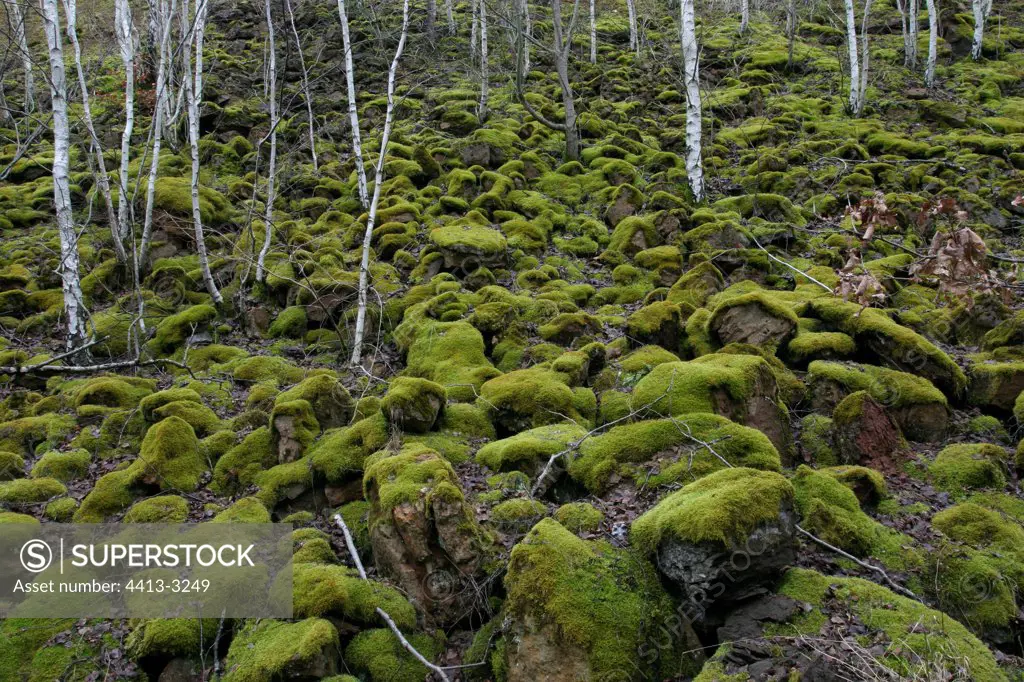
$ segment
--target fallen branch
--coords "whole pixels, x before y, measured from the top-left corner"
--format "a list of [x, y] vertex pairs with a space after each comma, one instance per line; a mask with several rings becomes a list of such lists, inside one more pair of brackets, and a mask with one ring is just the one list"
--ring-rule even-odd
[[921, 602], [920, 598], [910, 590], [898, 584], [890, 577], [886, 571], [881, 568], [860, 560], [847, 552], [825, 541], [811, 533], [799, 525], [796, 525], [796, 530], [817, 544], [838, 554], [862, 567], [872, 571], [878, 573], [893, 590], [916, 601]]
[[85, 365], [59, 365], [53, 364], [65, 358], [76, 355], [106, 339], [102, 338], [93, 340], [74, 349], [65, 352], [39, 363], [25, 366], [0, 366], [0, 374], [20, 376], [35, 374], [68, 374], [97, 372], [134, 367], [142, 367], [160, 365], [171, 365], [185, 370], [195, 379], [193, 372], [185, 363], [164, 358], [147, 360], [137, 357], [127, 360]]
[[758, 248], [761, 250], [772, 260], [779, 263], [809, 280], [818, 285], [831, 294], [836, 294], [832, 288], [811, 276], [805, 272], [785, 261], [775, 256], [765, 249], [752, 234], [751, 237]]
[[[439, 676], [443, 682], [451, 682], [442, 668], [432, 663], [416, 650], [401, 632], [391, 617], [382, 608], [378, 607], [374, 610], [385, 622], [404, 648], [422, 664]], [[334, 514], [333, 519], [343, 532], [347, 548], [355, 564], [361, 579], [368, 580], [367, 575], [357, 551], [351, 533], [340, 514]]]

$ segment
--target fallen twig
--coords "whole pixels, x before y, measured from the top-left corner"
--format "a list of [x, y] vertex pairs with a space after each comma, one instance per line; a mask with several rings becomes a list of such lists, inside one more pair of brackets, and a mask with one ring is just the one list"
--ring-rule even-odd
[[[416, 650], [401, 632], [391, 617], [382, 608], [378, 607], [374, 610], [385, 622], [404, 648], [422, 664], [439, 676], [443, 682], [451, 682], [442, 668], [432, 663]], [[361, 578], [365, 580], [368, 578], [355, 546], [351, 533], [340, 514], [335, 514], [332, 518], [341, 529], [345, 538], [346, 545]]]
[[785, 261], [775, 256], [765, 249], [752, 234], [751, 237], [758, 248], [764, 252], [770, 259], [779, 263], [797, 273], [826, 290], [831, 294], [835, 294], [833, 289], [805, 272]]

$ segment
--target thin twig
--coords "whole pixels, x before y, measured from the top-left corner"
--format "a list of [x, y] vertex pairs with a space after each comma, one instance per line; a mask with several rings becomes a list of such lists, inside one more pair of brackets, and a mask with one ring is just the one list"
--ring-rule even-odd
[[833, 289], [805, 272], [785, 261], [775, 256], [762, 246], [756, 238], [751, 233], [751, 238], [759, 249], [763, 251], [770, 259], [777, 262], [799, 274], [814, 283], [818, 285], [833, 295], [835, 294]]
[[816, 543], [852, 561], [862, 567], [878, 573], [893, 590], [919, 602], [922, 600], [910, 590], [900, 585], [893, 580], [884, 569], [865, 562], [857, 558], [845, 551], [825, 541], [811, 533], [799, 525], [796, 525], [796, 530]]
[[[443, 669], [428, 660], [406, 639], [390, 616], [382, 608], [378, 607], [374, 610], [382, 618], [405, 649], [421, 663], [441, 678], [442, 682], [451, 682]], [[368, 579], [364, 568], [355, 546], [351, 533], [340, 514], [334, 514], [333, 519], [343, 532], [348, 550], [362, 579]]]

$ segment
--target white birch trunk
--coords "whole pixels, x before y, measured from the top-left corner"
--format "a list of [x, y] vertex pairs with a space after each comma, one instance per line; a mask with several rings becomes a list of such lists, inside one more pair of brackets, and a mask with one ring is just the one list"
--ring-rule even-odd
[[430, 42], [433, 42], [435, 38], [436, 28], [437, 0], [427, 0], [426, 33]]
[[115, 0], [115, 13], [116, 31], [120, 54], [125, 70], [125, 125], [122, 133], [119, 178], [118, 222], [116, 239], [120, 243], [126, 238], [129, 232], [130, 208], [128, 200], [128, 192], [130, 148], [134, 124], [134, 91], [135, 69], [134, 30], [128, 0]]
[[275, 199], [275, 185], [277, 142], [276, 131], [278, 124], [276, 50], [275, 34], [271, 9], [271, 0], [264, 0], [265, 14], [268, 30], [268, 49], [269, 53], [268, 66], [268, 96], [270, 116], [270, 151], [267, 184], [267, 191], [264, 220], [265, 224], [264, 240], [257, 259], [256, 282], [263, 284], [266, 274], [265, 267], [266, 256], [269, 251], [272, 235], [273, 207]]
[[446, 0], [446, 11], [448, 27], [448, 31], [450, 35], [454, 35], [456, 32], [456, 26], [454, 17], [453, 0]]
[[638, 57], [640, 53], [635, 0], [626, 0], [630, 35], [629, 38], [629, 44], [630, 50], [635, 51]]
[[[215, 304], [221, 304], [223, 299], [212, 276], [205, 241], [201, 212], [199, 186], [200, 165], [199, 154], [199, 111], [203, 90], [203, 55], [205, 28], [208, 0], [197, 0], [195, 10], [193, 30], [194, 48], [194, 65], [191, 56], [186, 62], [194, 71], [186, 74], [185, 81], [189, 141], [192, 161], [191, 186], [192, 209], [197, 252], [204, 283]], [[184, 41], [187, 46], [192, 41]], [[190, 48], [186, 48], [186, 52], [191, 52]]]
[[699, 54], [695, 26], [694, 0], [681, 0], [680, 5], [681, 20], [680, 25], [685, 87], [686, 91], [686, 126], [685, 135], [687, 151], [685, 160], [688, 179], [695, 201], [699, 202], [704, 199], [704, 176], [702, 162], [702, 115], [699, 82]]
[[750, 11], [749, 0], [741, 0], [741, 17], [740, 28], [739, 30], [741, 34], [745, 34], [749, 24], [749, 17]]
[[83, 299], [79, 276], [78, 236], [74, 226], [71, 203], [69, 173], [70, 153], [70, 135], [67, 102], [64, 56], [57, 0], [40, 0], [48, 49], [54, 137], [52, 174], [54, 183], [54, 198], [61, 251], [61, 258], [58, 268], [62, 283], [63, 301], [66, 320], [66, 349], [71, 350], [82, 345], [86, 337]]
[[489, 79], [488, 42], [487, 13], [487, 9], [485, 0], [480, 0], [479, 8], [480, 16], [480, 64], [481, 86], [480, 98], [477, 112], [478, 118], [481, 122], [485, 122], [488, 115]]
[[361, 145], [361, 140], [357, 107], [352, 50], [345, 0], [338, 0], [338, 8], [342, 29], [343, 47], [345, 54], [345, 67], [349, 116], [353, 142], [353, 153], [356, 169], [359, 200], [364, 210], [369, 210], [369, 200], [366, 176]]
[[926, 0], [926, 5], [929, 23], [929, 47], [925, 70], [925, 85], [930, 88], [934, 86], [937, 55], [938, 21], [938, 13], [936, 5], [936, 0]]
[[14, 37], [21, 60], [24, 73], [24, 100], [23, 107], [26, 112], [36, 111], [36, 99], [32, 59], [27, 40], [25, 17], [19, 4], [19, 0], [4, 0], [15, 35]]
[[597, 60], [597, 42], [596, 19], [596, 5], [595, 0], [589, 0], [589, 16], [590, 60], [591, 64], [596, 64]]
[[307, 110], [308, 128], [308, 139], [314, 172], [318, 172], [318, 160], [315, 143], [315, 119], [312, 106], [312, 95], [309, 83], [308, 71], [300, 37], [297, 30], [290, 0], [284, 0], [285, 7], [287, 12], [291, 30], [299, 55], [302, 77], [303, 94]]
[[158, 172], [165, 113], [169, 96], [167, 81], [168, 62], [171, 58], [169, 46], [176, 0], [170, 0], [170, 5], [164, 0], [160, 1], [161, 14], [160, 39], [155, 86], [155, 96], [154, 111], [152, 125], [152, 142], [150, 156], [150, 165], [147, 184], [143, 230], [135, 261], [136, 272], [140, 272], [145, 268], [148, 261], [151, 242], [155, 189]]
[[478, 8], [479, 4], [483, 0], [471, 0], [471, 23], [470, 46], [470, 53], [471, 61], [475, 61], [477, 57], [479, 23]]
[[865, 0], [862, 20], [861, 39], [861, 54], [859, 96], [858, 102], [860, 107], [854, 111], [854, 115], [858, 117], [862, 114], [866, 99], [866, 95], [868, 83], [869, 67], [869, 47], [868, 24], [872, 2], [872, 0]]
[[856, 21], [854, 5], [854, 0], [844, 0], [846, 13], [846, 22], [850, 80], [849, 89], [849, 109], [855, 116], [861, 107], [861, 97], [860, 88], [861, 82], [859, 61], [857, 40]]
[[403, 0], [403, 21], [400, 39], [389, 71], [387, 91], [387, 107], [380, 148], [375, 171], [375, 183], [372, 201], [368, 212], [367, 223], [363, 241], [358, 290], [358, 307], [352, 355], [349, 362], [353, 366], [361, 365], [362, 347], [365, 328], [369, 270], [369, 260], [373, 229], [382, 186], [386, 153], [388, 148], [394, 113], [394, 96], [397, 68], [407, 40], [409, 19], [409, 0]]
[[90, 140], [89, 149], [95, 155], [96, 166], [93, 173], [108, 216], [108, 223], [111, 229], [116, 258], [119, 263], [127, 263], [127, 257], [122, 240], [119, 238], [117, 218], [113, 207], [112, 198], [102, 147], [96, 132], [92, 116], [90, 96], [82, 64], [80, 44], [77, 35], [77, 15], [76, 0], [63, 0], [67, 34], [73, 49], [73, 54], [83, 106], [83, 118]]
[[976, 61], [981, 58], [985, 26], [987, 15], [987, 4], [986, 0], [972, 0], [972, 9], [974, 24], [973, 39], [971, 53], [972, 59]]
[[916, 69], [918, 61], [918, 49], [919, 19], [920, 5], [919, 0], [907, 0], [909, 6], [908, 19], [909, 44], [910, 52], [909, 62], [908, 66]]

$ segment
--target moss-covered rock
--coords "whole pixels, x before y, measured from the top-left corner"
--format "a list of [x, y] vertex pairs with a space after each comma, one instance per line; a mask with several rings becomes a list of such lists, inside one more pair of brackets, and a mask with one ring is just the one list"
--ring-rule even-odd
[[880, 462], [896, 458], [905, 451], [906, 445], [901, 432], [889, 412], [864, 390], [849, 394], [835, 408], [832, 415], [832, 439], [838, 461], [843, 464], [862, 464], [869, 465], [873, 462]]
[[65, 482], [84, 476], [88, 470], [89, 464], [92, 458], [88, 451], [81, 449], [77, 449], [68, 452], [52, 451], [45, 453], [33, 466], [31, 474], [33, 478], [47, 477], [56, 479]]
[[1005, 484], [1004, 463], [1007, 454], [1001, 447], [985, 443], [977, 444], [962, 443], [948, 446], [939, 452], [934, 461], [929, 464], [928, 471], [932, 479], [938, 487], [953, 492], [979, 488], [1000, 488]]
[[382, 607], [400, 628], [410, 629], [416, 626], [416, 614], [414, 608], [397, 590], [375, 581], [362, 579], [354, 569], [336, 565], [316, 563], [296, 563], [293, 575], [294, 611], [296, 618], [323, 617], [335, 618], [364, 625], [386, 625], [375, 611]]
[[542, 366], [514, 371], [488, 381], [481, 386], [479, 403], [488, 413], [492, 421], [507, 432], [514, 433], [531, 428], [564, 420], [566, 416], [579, 419], [579, 415], [574, 406], [573, 392], [564, 380], [564, 376]]
[[188, 518], [189, 506], [187, 500], [179, 496], [171, 495], [163, 495], [139, 501], [128, 510], [123, 520], [126, 523], [182, 523]]
[[340, 644], [337, 630], [329, 621], [319, 618], [311, 618], [293, 623], [269, 620], [248, 621], [233, 640], [227, 654], [224, 678], [225, 682], [280, 682], [294, 678], [322, 678], [337, 674], [340, 664]]
[[554, 519], [571, 532], [576, 533], [589, 532], [596, 532], [604, 518], [604, 514], [592, 505], [585, 502], [576, 502], [563, 505], [554, 512]]
[[[424, 666], [405, 649], [395, 635], [388, 629], [371, 629], [362, 631], [355, 636], [345, 649], [345, 662], [375, 682], [421, 682], [430, 671]], [[408, 638], [413, 647], [428, 660], [435, 661], [443, 651], [444, 643], [443, 635], [431, 636], [424, 633], [412, 633]]]
[[355, 408], [355, 403], [349, 392], [337, 377], [327, 374], [314, 374], [279, 394], [275, 401], [279, 403], [297, 400], [305, 400], [310, 403], [315, 417], [321, 428], [325, 430], [347, 425], [351, 419]]
[[270, 434], [279, 462], [284, 463], [299, 459], [320, 432], [320, 427], [314, 415], [312, 407], [308, 401], [302, 399], [276, 403], [270, 418]]
[[574, 424], [553, 424], [527, 430], [510, 437], [486, 444], [477, 452], [476, 461], [495, 471], [508, 471], [519, 470], [531, 475], [537, 473], [551, 456], [566, 449], [572, 442], [583, 439], [586, 432], [580, 427]]
[[207, 331], [210, 324], [217, 316], [217, 310], [211, 305], [201, 304], [189, 308], [179, 313], [166, 317], [157, 325], [154, 336], [150, 343], [151, 347], [158, 353], [168, 354], [183, 346], [191, 336]]
[[416, 433], [424, 433], [430, 431], [438, 420], [447, 400], [447, 395], [444, 387], [426, 379], [410, 377], [398, 377], [391, 382], [387, 394], [381, 403], [381, 409], [395, 428]]
[[792, 308], [774, 297], [768, 292], [753, 292], [748, 294], [727, 298], [716, 306], [708, 323], [708, 328], [720, 344], [741, 343], [775, 348], [787, 342], [797, 329], [797, 317]]

